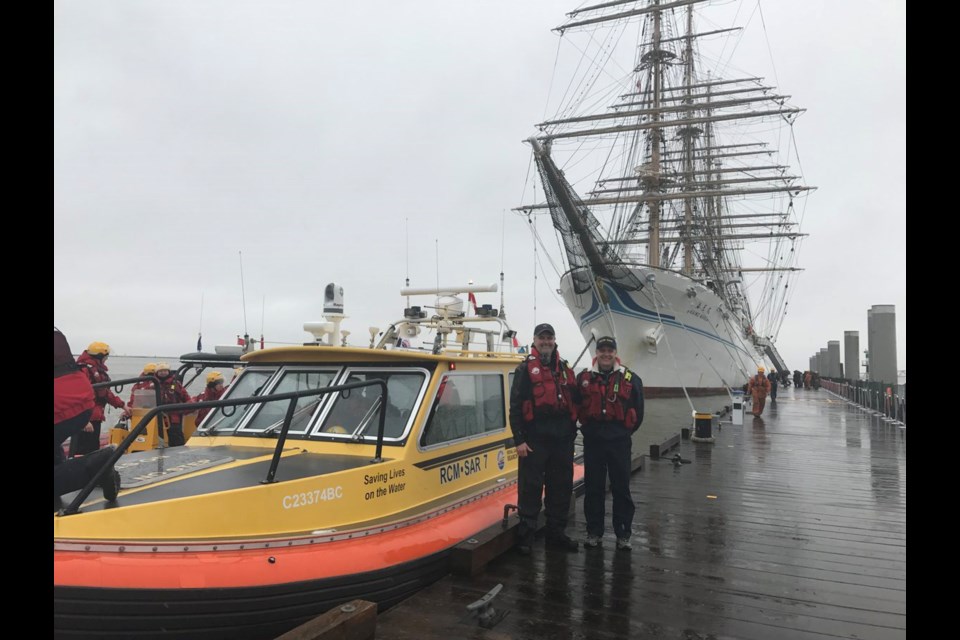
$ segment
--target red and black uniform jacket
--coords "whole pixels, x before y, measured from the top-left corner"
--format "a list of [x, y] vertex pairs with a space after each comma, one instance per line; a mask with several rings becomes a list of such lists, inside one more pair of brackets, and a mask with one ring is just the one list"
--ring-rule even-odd
[[576, 434], [576, 409], [579, 398], [575, 376], [572, 370], [556, 351], [552, 355], [550, 362], [546, 365], [542, 363], [538, 351], [534, 348], [524, 362], [517, 367], [510, 395], [510, 423], [516, 446], [534, 438], [540, 437], [559, 438], [573, 438]]
[[582, 371], [577, 378], [581, 399], [578, 409], [578, 415], [585, 438], [615, 439], [631, 435], [639, 428], [644, 416], [644, 402], [642, 380], [630, 370], [621, 365], [608, 372], [602, 372], [595, 366], [591, 369]]
[[[160, 379], [160, 396], [161, 404], [169, 404], [188, 403], [193, 402], [193, 398], [189, 394], [173, 373], [172, 373], [164, 379]], [[182, 424], [183, 416], [190, 411], [174, 411], [167, 414], [172, 424]]]
[[94, 408], [94, 391], [85, 373], [80, 370], [70, 351], [68, 343], [62, 333], [55, 329], [54, 334], [54, 424], [62, 422]]
[[[91, 385], [111, 381], [108, 372], [108, 368], [101, 359], [95, 357], [84, 351], [77, 359], [77, 363], [86, 375]], [[91, 422], [102, 422], [105, 418], [104, 407], [108, 404], [116, 408], [124, 408], [124, 401], [111, 391], [109, 387], [94, 388], [95, 404], [91, 418]]]
[[[202, 393], [192, 399], [194, 402], [198, 402], [218, 400], [225, 393], [225, 386], [207, 386]], [[212, 409], [199, 409], [196, 421], [198, 425], [210, 411]]]

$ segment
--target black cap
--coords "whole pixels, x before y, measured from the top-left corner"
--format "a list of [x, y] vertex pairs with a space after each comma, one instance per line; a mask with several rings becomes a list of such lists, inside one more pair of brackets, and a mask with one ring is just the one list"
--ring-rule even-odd
[[597, 349], [607, 347], [616, 350], [617, 348], [616, 340], [612, 337], [608, 336], [604, 336], [597, 340]]
[[538, 336], [542, 333], [548, 333], [555, 336], [554, 328], [550, 324], [546, 323], [541, 323], [536, 326], [534, 332], [533, 336]]

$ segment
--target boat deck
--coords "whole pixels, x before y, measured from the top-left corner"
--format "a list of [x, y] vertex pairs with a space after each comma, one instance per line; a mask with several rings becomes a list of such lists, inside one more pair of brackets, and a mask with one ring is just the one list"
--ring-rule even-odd
[[[536, 545], [530, 558], [510, 551], [496, 559], [477, 577], [450, 575], [377, 617], [377, 639], [433, 638], [602, 639], [638, 638], [796, 640], [820, 638], [900, 639], [906, 637], [906, 430], [846, 403], [824, 390], [781, 389], [775, 406], [769, 402], [760, 421], [747, 414], [742, 427], [722, 422], [714, 443], [684, 442], [662, 460], [644, 460], [642, 471], [634, 474], [631, 487], [637, 504], [632, 552], [615, 551], [610, 525], [601, 549], [566, 554]], [[492, 630], [480, 629], [465, 608], [499, 583], [504, 587], [493, 602], [495, 610], [509, 612]], [[584, 536], [581, 497], [569, 533]], [[675, 466], [669, 459], [677, 452], [692, 463]]]

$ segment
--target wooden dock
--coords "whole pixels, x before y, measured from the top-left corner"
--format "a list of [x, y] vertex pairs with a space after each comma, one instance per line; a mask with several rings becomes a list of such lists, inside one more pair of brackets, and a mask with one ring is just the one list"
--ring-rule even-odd
[[[721, 421], [713, 443], [683, 441], [660, 459], [645, 458], [631, 485], [636, 506], [632, 551], [616, 551], [609, 523], [602, 547], [569, 554], [536, 545], [530, 558], [510, 551], [494, 558], [483, 570], [450, 575], [377, 617], [375, 635], [380, 640], [447, 638], [506, 639], [581, 639], [664, 638], [690, 640], [756, 639], [809, 640], [817, 638], [896, 639], [906, 638], [906, 431], [858, 409], [824, 390], [781, 389], [777, 400], [759, 420], [747, 413], [742, 427]], [[498, 584], [504, 585], [491, 604], [501, 620], [486, 630], [466, 608]], [[582, 540], [585, 532], [580, 498], [568, 533]], [[676, 464], [670, 459], [677, 453], [690, 464]]]

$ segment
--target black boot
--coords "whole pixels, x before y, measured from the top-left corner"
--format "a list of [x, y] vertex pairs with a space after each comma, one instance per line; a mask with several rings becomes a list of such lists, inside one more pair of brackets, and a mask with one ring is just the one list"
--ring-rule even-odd
[[[86, 455], [82, 459], [85, 465], [85, 471], [89, 480], [93, 478], [96, 474], [106, 463], [116, 449], [116, 445], [108, 445], [108, 446]], [[117, 498], [120, 487], [121, 480], [118, 472], [112, 466], [100, 478], [99, 485], [103, 493], [105, 500], [112, 502]]]
[[549, 547], [560, 549], [569, 552], [578, 552], [579, 548], [579, 543], [572, 539], [562, 532], [555, 532], [549, 533], [545, 536], [545, 545]]
[[532, 552], [532, 547], [534, 540], [534, 530], [528, 527], [523, 522], [518, 526], [516, 547], [517, 551], [520, 555], [529, 556]]

